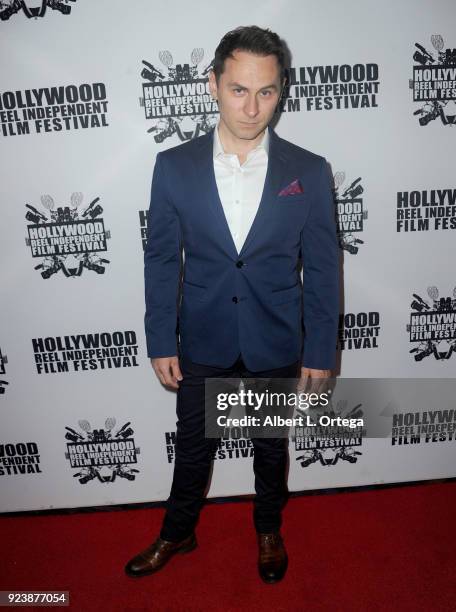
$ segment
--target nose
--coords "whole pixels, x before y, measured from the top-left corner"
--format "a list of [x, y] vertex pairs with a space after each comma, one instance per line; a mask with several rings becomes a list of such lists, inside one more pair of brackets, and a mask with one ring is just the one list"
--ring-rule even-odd
[[246, 102], [245, 111], [248, 115], [250, 117], [254, 117], [258, 114], [259, 108], [258, 102], [255, 95], [249, 95]]

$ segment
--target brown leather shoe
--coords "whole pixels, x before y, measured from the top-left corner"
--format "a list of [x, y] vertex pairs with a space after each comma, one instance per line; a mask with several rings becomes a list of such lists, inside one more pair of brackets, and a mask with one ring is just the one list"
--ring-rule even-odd
[[197, 544], [196, 538], [193, 532], [189, 537], [177, 543], [171, 542], [158, 538], [147, 548], [131, 559], [125, 567], [125, 573], [131, 577], [140, 577], [148, 575], [161, 569], [175, 553], [185, 553], [190, 552], [196, 548]]
[[277, 582], [283, 578], [286, 572], [288, 561], [287, 553], [280, 534], [278, 533], [260, 534], [259, 532], [258, 537], [259, 550], [258, 567], [260, 576], [265, 583], [273, 583]]

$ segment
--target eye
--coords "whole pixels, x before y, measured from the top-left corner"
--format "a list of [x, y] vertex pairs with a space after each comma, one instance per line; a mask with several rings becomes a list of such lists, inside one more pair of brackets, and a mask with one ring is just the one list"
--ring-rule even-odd
[[272, 91], [270, 90], [265, 90], [261, 92], [263, 96], [263, 97], [267, 97], [271, 95], [272, 93]]
[[242, 88], [233, 88], [233, 92], [235, 92], [237, 94], [243, 93], [244, 91], [244, 89]]

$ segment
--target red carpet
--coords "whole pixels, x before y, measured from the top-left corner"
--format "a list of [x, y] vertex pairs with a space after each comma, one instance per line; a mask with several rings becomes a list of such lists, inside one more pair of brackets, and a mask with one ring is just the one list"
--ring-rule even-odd
[[456, 515], [456, 481], [324, 495], [312, 495], [291, 499], [285, 509], [283, 533], [290, 560], [286, 579], [275, 585], [264, 585], [256, 574], [256, 541], [251, 522], [251, 503], [210, 504], [204, 508], [197, 533], [199, 547], [191, 554], [175, 556], [162, 572], [140, 579], [129, 578], [123, 574], [124, 563], [154, 539], [164, 510], [154, 509], [33, 516], [0, 516], [2, 551], [0, 590], [69, 590], [71, 610], [112, 612], [141, 611], [281, 610], [338, 611], [407, 611], [454, 610], [456, 606], [456, 556], [454, 538], [454, 523]]

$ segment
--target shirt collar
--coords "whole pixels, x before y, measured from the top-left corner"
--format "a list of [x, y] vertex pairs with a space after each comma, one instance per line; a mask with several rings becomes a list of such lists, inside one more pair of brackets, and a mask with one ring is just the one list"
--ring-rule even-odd
[[[214, 129], [213, 154], [214, 158], [221, 156], [226, 155], [221, 142], [219, 135], [218, 129], [220, 121], [219, 120]], [[255, 151], [263, 148], [267, 156], [269, 152], [269, 145], [270, 141], [269, 130], [267, 126], [260, 142], [253, 150], [249, 152], [248, 156]]]

